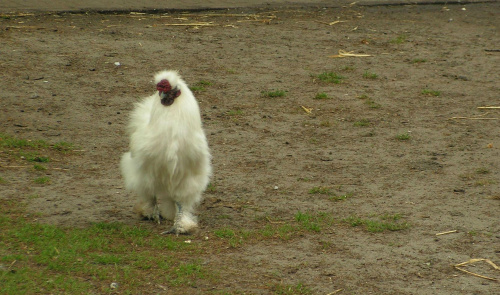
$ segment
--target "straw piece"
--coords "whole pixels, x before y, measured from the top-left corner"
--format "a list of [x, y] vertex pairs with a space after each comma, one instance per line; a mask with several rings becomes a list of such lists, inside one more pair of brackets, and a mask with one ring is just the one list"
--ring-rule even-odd
[[328, 57], [335, 58], [352, 57], [370, 57], [373, 55], [363, 54], [356, 54], [352, 52], [353, 51], [348, 52], [344, 50], [339, 50], [338, 53], [340, 54], [336, 55], [333, 55]]
[[471, 259], [468, 261], [464, 262], [454, 265], [456, 269], [474, 276], [485, 279], [500, 282], [500, 279], [488, 277], [486, 276], [471, 272], [460, 267], [462, 267], [472, 263], [479, 262], [483, 261], [487, 263], [491, 266], [496, 270], [500, 270], [500, 267], [499, 267], [490, 260], [488, 259], [484, 259], [480, 258], [482, 259]]
[[452, 230], [448, 231], [439, 233], [436, 233], [436, 237], [437, 236], [448, 234], [455, 233], [458, 231], [456, 230]]

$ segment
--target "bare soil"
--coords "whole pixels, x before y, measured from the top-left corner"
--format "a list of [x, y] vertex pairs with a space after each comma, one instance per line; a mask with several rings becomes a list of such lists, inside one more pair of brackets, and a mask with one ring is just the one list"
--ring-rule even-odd
[[[217, 285], [194, 288], [187, 293], [203, 293], [210, 290], [232, 290], [246, 294], [269, 294], [274, 283], [298, 287], [299, 281], [315, 294], [325, 294], [341, 289], [337, 294], [500, 294], [500, 283], [459, 272], [452, 266], [473, 258], [487, 258], [500, 265], [500, 110], [477, 108], [500, 105], [499, 3], [466, 5], [448, 5], [319, 8], [247, 9], [159, 14], [59, 14], [3, 15], [0, 21], [0, 72], [0, 131], [21, 138], [71, 142], [78, 148], [70, 154], [55, 156], [45, 172], [34, 171], [29, 163], [0, 154], [1, 198], [26, 202], [28, 210], [42, 223], [81, 227], [97, 221], [117, 221], [129, 224], [145, 224], [159, 233], [169, 226], [139, 220], [132, 212], [134, 196], [124, 190], [118, 166], [120, 155], [127, 150], [128, 140], [124, 131], [134, 102], [154, 92], [152, 74], [163, 69], [178, 69], [190, 86], [195, 86], [213, 158], [214, 174], [211, 187], [199, 209], [200, 231], [189, 238], [195, 243], [213, 243], [214, 250], [199, 257], [209, 267], [217, 269], [222, 278]], [[320, 232], [304, 229], [286, 239], [275, 236], [252, 241], [251, 237], [233, 248], [218, 241], [215, 229], [257, 230], [278, 224], [296, 224], [296, 213], [334, 217], [335, 223], [321, 224]], [[397, 231], [372, 232], [347, 220], [355, 218], [379, 220], [384, 216], [398, 216], [410, 226]], [[477, 263], [468, 270], [499, 279], [500, 275], [486, 264]], [[344, 77], [339, 84], [323, 82], [317, 76], [324, 72], [334, 72]], [[332, 58], [341, 50], [372, 56]], [[35, 184], [32, 180], [43, 174], [51, 179], [49, 184]], [[285, 90], [284, 97], [266, 97], [266, 91]], [[318, 93], [326, 93], [330, 99], [314, 99]], [[439, 91], [439, 96], [424, 94], [424, 90]], [[147, 293], [160, 293], [162, 289], [145, 289]], [[402, 134], [410, 135], [406, 141], [395, 137]], [[455, 233], [435, 235], [454, 229]]]

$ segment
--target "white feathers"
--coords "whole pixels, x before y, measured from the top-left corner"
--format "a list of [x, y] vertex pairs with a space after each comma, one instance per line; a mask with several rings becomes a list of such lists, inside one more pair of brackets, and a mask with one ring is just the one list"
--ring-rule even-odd
[[186, 233], [196, 227], [196, 221], [192, 213], [195, 205], [201, 201], [201, 195], [208, 183], [211, 172], [209, 149], [202, 126], [198, 104], [194, 96], [182, 78], [174, 71], [162, 71], [155, 75], [155, 84], [163, 80], [168, 80], [174, 90], [176, 88], [182, 92], [169, 107], [161, 104], [158, 92], [137, 103], [131, 115], [128, 131], [130, 135], [130, 151], [124, 154], [121, 161], [121, 168], [127, 189], [131, 190], [138, 195], [138, 202], [135, 208], [138, 213], [145, 217], [159, 220], [160, 216], [169, 219], [175, 219], [174, 227], [171, 232], [180, 233]]

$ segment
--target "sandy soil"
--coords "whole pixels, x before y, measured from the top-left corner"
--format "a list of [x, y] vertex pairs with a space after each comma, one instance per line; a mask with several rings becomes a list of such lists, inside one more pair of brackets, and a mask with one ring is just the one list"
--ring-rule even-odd
[[[214, 175], [212, 186], [199, 210], [201, 231], [191, 238], [195, 244], [208, 235], [215, 243], [214, 230], [224, 228], [251, 230], [277, 224], [294, 224], [298, 211], [317, 216], [334, 216], [335, 222], [322, 225], [320, 232], [303, 230], [287, 239], [276, 237], [244, 242], [237, 247], [223, 247], [200, 258], [219, 270], [225, 279], [220, 286], [201, 286], [192, 293], [221, 288], [251, 294], [269, 294], [271, 282], [295, 285], [301, 282], [318, 295], [342, 289], [338, 294], [494, 294], [500, 291], [499, 283], [456, 271], [452, 265], [474, 258], [487, 258], [500, 265], [499, 181], [500, 177], [500, 109], [477, 109], [499, 104], [499, 3], [458, 6], [347, 7], [335, 9], [254, 9], [156, 15], [70, 14], [3, 15], [0, 21], [0, 68], [2, 72], [0, 102], [0, 132], [24, 138], [72, 142], [78, 151], [54, 159], [45, 173], [52, 181], [44, 186], [32, 183], [41, 172], [33, 171], [23, 159], [13, 160], [0, 154], [1, 198], [27, 201], [29, 212], [37, 213], [39, 222], [81, 227], [97, 221], [117, 221], [132, 224], [147, 224], [161, 233], [169, 224], [157, 225], [139, 220], [132, 212], [134, 196], [124, 190], [118, 167], [120, 155], [127, 150], [128, 139], [124, 131], [133, 102], [154, 92], [151, 75], [164, 68], [177, 69], [192, 87], [203, 81], [212, 82], [196, 92], [213, 156]], [[342, 220], [355, 217], [380, 221], [383, 216], [398, 216], [410, 226], [405, 230], [376, 233]], [[329, 70], [344, 76], [341, 84], [324, 83], [316, 76]], [[499, 274], [480, 262], [468, 270], [499, 278]], [[332, 58], [340, 49], [373, 56]], [[267, 98], [262, 92], [285, 90], [285, 97]], [[170, 26], [206, 22], [211, 26]], [[331, 99], [314, 99], [318, 93], [326, 93]], [[421, 93], [426, 89], [440, 92], [439, 96]], [[395, 139], [399, 134], [409, 134], [409, 140]], [[439, 236], [435, 234], [452, 230], [457, 232]]]

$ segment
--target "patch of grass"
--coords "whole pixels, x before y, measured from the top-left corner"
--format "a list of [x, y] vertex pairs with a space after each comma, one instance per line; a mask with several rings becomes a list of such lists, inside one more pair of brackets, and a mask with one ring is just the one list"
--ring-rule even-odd
[[62, 141], [60, 142], [58, 142], [53, 145], [53, 149], [64, 153], [69, 152], [73, 150], [74, 150], [74, 145], [71, 143], [66, 142]]
[[191, 262], [189, 263], [182, 263], [174, 270], [172, 274], [169, 275], [169, 283], [173, 286], [183, 286], [181, 285], [193, 287], [198, 279], [206, 277], [207, 274], [200, 262]]
[[31, 162], [47, 163], [51, 161], [50, 160], [49, 157], [41, 156], [33, 156], [26, 159]]
[[353, 125], [355, 127], [365, 127], [370, 126], [370, 121], [366, 119], [362, 119], [362, 120], [354, 122]]
[[362, 226], [368, 231], [374, 233], [387, 231], [398, 231], [406, 229], [410, 227], [408, 223], [401, 220], [403, 217], [399, 214], [383, 214], [378, 216], [374, 216], [373, 218], [361, 218], [357, 216], [350, 216], [342, 220], [353, 227]]
[[150, 277], [161, 278], [171, 292], [180, 294], [187, 287], [195, 285], [200, 281], [204, 284], [210, 284], [217, 279], [215, 270], [207, 271], [200, 261], [188, 259], [199, 252], [198, 246], [184, 243], [185, 237], [167, 236], [160, 235], [146, 228], [118, 223], [97, 223], [81, 228], [66, 228], [29, 221], [20, 216], [27, 216], [22, 212], [21, 205], [0, 200], [0, 239], [1, 243], [0, 258], [2, 266], [10, 266], [12, 271], [0, 271], [1, 294], [84, 294], [107, 293], [99, 286], [107, 286], [114, 281], [119, 283], [119, 289], [125, 294], [140, 294], [151, 288], [148, 284]]
[[309, 190], [309, 194], [317, 194], [326, 195], [330, 195], [333, 193], [330, 190], [330, 188], [324, 187], [314, 187]]
[[276, 284], [272, 286], [272, 290], [273, 294], [278, 295], [304, 295], [313, 294], [312, 290], [304, 285], [304, 284], [300, 282], [295, 285]]
[[425, 59], [417, 58], [415, 59], [414, 59], [410, 62], [413, 64], [424, 63], [428, 61]]
[[0, 133], [0, 146], [2, 147], [13, 148], [35, 148], [33, 149], [45, 148], [49, 147], [49, 145], [46, 141], [42, 140], [34, 140], [18, 139], [6, 134], [2, 133]]
[[38, 171], [42, 171], [46, 170], [46, 167], [43, 166], [38, 164], [35, 164], [33, 168], [34, 168], [34, 170]]
[[36, 178], [34, 181], [35, 183], [40, 184], [46, 184], [50, 182], [50, 178], [48, 177], [38, 177], [40, 178]]
[[214, 233], [217, 237], [222, 238], [231, 238], [235, 236], [235, 232], [231, 229], [227, 228], [222, 228], [224, 229], [219, 229], [214, 231]]
[[232, 229], [228, 228], [221, 228], [223, 229], [218, 229], [214, 231], [214, 235], [222, 239], [227, 240], [230, 246], [230, 247], [235, 248], [242, 244], [250, 235], [254, 234], [253, 232], [241, 231], [236, 231]]
[[342, 81], [345, 77], [333, 72], [325, 72], [316, 76], [318, 79], [324, 82], [338, 84], [342, 83]]
[[366, 71], [363, 73], [363, 77], [366, 79], [377, 79], [378, 77], [378, 75], [374, 73], [368, 72], [370, 71]]
[[315, 97], [314, 98], [314, 99], [321, 100], [327, 99], [331, 99], [331, 97], [330, 97], [325, 93], [317, 93]]
[[278, 97], [282, 97], [286, 96], [286, 91], [282, 90], [277, 90], [273, 91], [263, 91], [262, 94], [265, 97], [274, 98]]
[[341, 69], [344, 71], [354, 71], [355, 69], [355, 67], [349, 66], [345, 66], [345, 67]]
[[381, 105], [373, 100], [373, 99], [368, 96], [364, 94], [362, 95], [357, 98], [362, 99], [363, 99], [365, 104], [370, 108], [375, 109], [377, 109], [381, 107]]
[[340, 201], [345, 200], [353, 195], [351, 194], [353, 193], [348, 193], [350, 194], [338, 195], [334, 195], [329, 198], [329, 200], [336, 201]]
[[411, 137], [409, 133], [407, 132], [405, 133], [403, 133], [396, 135], [396, 139], [400, 140], [401, 141], [406, 141], [411, 139]]
[[199, 92], [206, 91], [206, 87], [214, 85], [213, 84], [213, 83], [209, 81], [206, 81], [202, 80], [189, 87], [193, 92]]
[[210, 193], [214, 193], [217, 192], [217, 188], [215, 183], [213, 182], [211, 182], [207, 185], [206, 192]]
[[401, 35], [400, 35], [390, 41], [391, 43], [396, 44], [401, 44], [407, 41], [407, 35], [403, 34]]
[[232, 116], [238, 116], [243, 115], [243, 111], [241, 109], [237, 109], [235, 110], [231, 110], [227, 112], [227, 115]]
[[495, 180], [491, 179], [482, 179], [474, 182], [474, 186], [484, 186], [493, 185], [499, 183]]
[[433, 96], [437, 97], [441, 95], [441, 92], [439, 91], [428, 89], [423, 89], [421, 92], [421, 94], [429, 96]]
[[299, 211], [295, 216], [295, 220], [304, 228], [309, 231], [317, 232], [321, 232], [321, 228], [316, 219], [314, 216], [308, 213], [303, 213]]
[[486, 168], [479, 168], [475, 170], [476, 174], [489, 174], [490, 172], [490, 170]]

